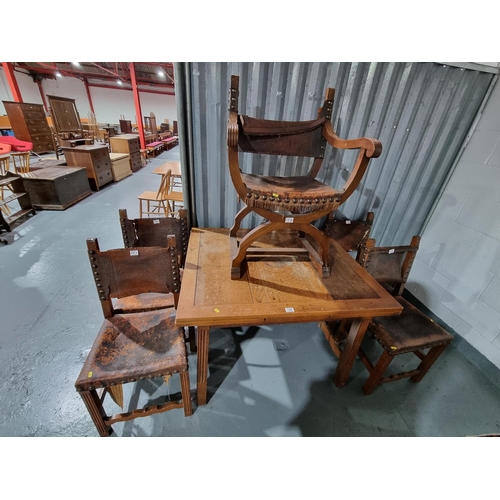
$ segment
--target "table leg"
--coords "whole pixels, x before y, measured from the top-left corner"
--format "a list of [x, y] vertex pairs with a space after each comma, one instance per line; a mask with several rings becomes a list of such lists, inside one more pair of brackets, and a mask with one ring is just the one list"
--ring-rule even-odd
[[207, 401], [207, 390], [208, 368], [209, 335], [209, 327], [198, 327], [198, 336], [197, 381], [197, 402], [198, 406], [206, 405]]
[[370, 319], [355, 319], [352, 323], [345, 343], [334, 378], [334, 383], [339, 387], [343, 387], [346, 383], [360, 347], [370, 321]]

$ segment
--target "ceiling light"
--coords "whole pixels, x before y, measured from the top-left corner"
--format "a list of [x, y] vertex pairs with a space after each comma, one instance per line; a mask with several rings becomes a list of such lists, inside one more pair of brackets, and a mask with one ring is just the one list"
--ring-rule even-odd
[[76, 66], [80, 66], [80, 63], [78, 62], [74, 62], [71, 64], [74, 64]]
[[62, 77], [61, 73], [60, 72], [56, 72], [56, 76], [58, 77]]
[[157, 73], [159, 76], [165, 76], [165, 75], [164, 71], [160, 69]]
[[122, 85], [122, 81], [121, 80], [117, 80], [117, 83], [120, 85]]

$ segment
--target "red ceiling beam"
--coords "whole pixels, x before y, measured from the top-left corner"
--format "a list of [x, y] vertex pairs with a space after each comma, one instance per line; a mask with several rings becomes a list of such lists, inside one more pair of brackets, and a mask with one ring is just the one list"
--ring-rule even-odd
[[[108, 89], [117, 90], [132, 91], [133, 89], [131, 88], [115, 86], [108, 85], [97, 83], [88, 82], [89, 87], [105, 88]], [[151, 89], [146, 89], [138, 88], [139, 92], [151, 93], [160, 95], [175, 96], [175, 93], [162, 92]]]
[[95, 116], [95, 113], [91, 96], [90, 92], [89, 85], [88, 81], [85, 78], [83, 81], [85, 86], [89, 103], [91, 111]]
[[12, 95], [15, 102], [23, 102], [20, 90], [17, 81], [15, 77], [13, 64], [9, 62], [2, 62], [2, 65], [7, 78]]
[[132, 88], [133, 92], [136, 111], [137, 119], [137, 123], [139, 134], [141, 149], [146, 150], [146, 145], [144, 131], [142, 120], [142, 114], [138, 89], [136, 79], [134, 63], [132, 61], [129, 65], [131, 78], [132, 82]]
[[48, 113], [49, 111], [45, 97], [45, 95], [43, 91], [41, 81], [37, 80], [36, 84], [37, 83], [39, 90], [43, 103], [45, 111]]
[[[64, 76], [68, 76], [78, 78], [89, 78], [105, 80], [116, 81], [116, 77], [109, 76], [105, 74], [90, 73], [79, 71], [75, 72], [68, 70], [57, 70]], [[55, 76], [55, 70], [48, 69], [23, 65], [18, 65], [18, 68], [20, 68], [37, 73], [42, 74]], [[165, 83], [154, 82], [142, 80], [137, 80], [138, 85], [152, 85], [156, 87], [162, 87], [174, 89], [175, 88], [173, 84]], [[121, 77], [125, 82], [129, 83], [129, 77], [127, 76], [125, 77]]]

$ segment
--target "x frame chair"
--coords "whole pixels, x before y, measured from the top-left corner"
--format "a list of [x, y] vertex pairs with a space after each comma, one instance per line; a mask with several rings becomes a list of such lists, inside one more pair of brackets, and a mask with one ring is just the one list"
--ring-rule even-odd
[[[310, 254], [312, 262], [317, 262], [323, 278], [330, 275], [327, 237], [311, 223], [334, 211], [349, 198], [360, 182], [371, 158], [376, 158], [381, 154], [382, 146], [378, 140], [364, 137], [350, 140], [340, 139], [334, 132], [331, 121], [334, 98], [334, 88], [327, 88], [323, 106], [319, 110], [317, 120], [293, 122], [252, 118], [238, 113], [239, 76], [231, 75], [227, 141], [230, 176], [239, 198], [246, 206], [239, 211], [230, 232], [232, 256], [231, 269], [231, 279], [241, 278], [243, 261], [253, 251], [250, 247], [252, 243], [267, 233], [277, 230], [296, 230], [303, 236], [308, 233], [319, 245], [320, 254], [302, 237], [303, 244]], [[239, 167], [239, 151], [247, 153], [307, 157], [315, 159], [309, 172], [306, 176], [282, 177], [243, 173]], [[355, 166], [342, 189], [338, 190], [316, 180], [322, 164], [327, 144], [338, 149], [360, 149]], [[255, 228], [239, 241], [236, 235], [244, 217], [253, 212], [267, 220]], [[279, 249], [279, 253], [296, 253], [297, 249]]]

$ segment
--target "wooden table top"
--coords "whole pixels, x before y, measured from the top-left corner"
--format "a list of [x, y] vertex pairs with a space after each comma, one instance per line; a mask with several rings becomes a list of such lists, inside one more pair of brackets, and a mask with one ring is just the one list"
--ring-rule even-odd
[[[228, 229], [206, 229], [192, 228], [183, 276], [176, 322], [177, 326], [238, 326], [323, 321], [347, 318], [369, 318], [377, 316], [396, 315], [402, 311], [401, 305], [385, 290], [346, 252], [336, 243], [330, 248], [331, 274], [330, 278], [321, 278], [307, 256], [271, 257], [253, 256], [247, 260], [247, 269], [241, 280], [230, 280], [230, 241]], [[292, 234], [280, 233], [268, 234], [268, 240], [256, 241], [255, 246], [265, 247], [276, 246], [301, 246]]]
[[152, 173], [157, 174], [163, 175], [166, 174], [169, 169], [171, 170], [171, 175], [176, 177], [180, 177], [181, 175], [181, 169], [180, 162], [176, 161], [169, 161], [158, 167], [152, 170]]

